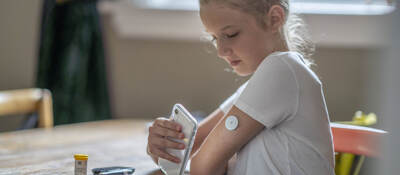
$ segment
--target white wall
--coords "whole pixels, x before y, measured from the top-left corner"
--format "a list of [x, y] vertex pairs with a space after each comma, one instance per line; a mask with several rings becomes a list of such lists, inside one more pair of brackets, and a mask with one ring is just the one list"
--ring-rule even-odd
[[39, 21], [41, 6], [41, 0], [2, 0], [0, 3], [0, 76], [0, 90], [6, 89], [23, 88], [32, 87], [34, 83], [35, 68], [36, 62], [38, 42], [39, 32]]
[[[389, 45], [387, 52], [384, 54], [382, 54], [383, 60], [383, 69], [381, 78], [383, 83], [382, 88], [383, 92], [381, 97], [383, 114], [387, 116], [383, 124], [384, 128], [389, 131], [389, 135], [386, 138], [384, 148], [385, 152], [382, 157], [384, 161], [380, 161], [379, 168], [379, 174], [399, 174], [400, 170], [400, 166], [398, 166], [400, 161], [400, 153], [399, 149], [400, 141], [400, 116], [399, 118], [400, 110], [400, 68], [400, 37], [399, 33], [400, 29], [400, 11], [397, 10], [397, 12], [391, 16], [391, 22], [386, 26], [392, 30], [389, 34], [391, 38], [388, 43]], [[397, 7], [400, 7], [399, 3]]]

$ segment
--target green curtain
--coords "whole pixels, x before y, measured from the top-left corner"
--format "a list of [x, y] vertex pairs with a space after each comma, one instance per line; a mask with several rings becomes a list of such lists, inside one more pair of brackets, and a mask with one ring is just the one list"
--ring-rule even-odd
[[107, 83], [105, 59], [99, 15], [96, 6], [97, 1], [80, 0], [58, 3], [53, 0], [45, 0], [43, 7], [38, 65], [37, 68], [37, 79], [36, 83], [37, 87], [50, 89], [53, 96], [54, 120], [54, 125], [89, 121], [107, 119], [111, 118]]

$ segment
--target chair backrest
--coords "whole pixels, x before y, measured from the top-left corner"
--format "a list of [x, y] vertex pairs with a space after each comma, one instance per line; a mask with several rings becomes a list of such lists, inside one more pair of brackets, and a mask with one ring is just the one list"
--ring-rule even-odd
[[5, 115], [9, 115], [26, 114], [30, 113], [37, 112], [39, 116], [38, 123], [38, 127], [43, 128], [49, 128], [53, 127], [53, 114], [52, 99], [51, 92], [46, 89], [41, 89], [35, 88], [33, 89], [22, 89], [14, 90], [0, 91], [0, 116]]
[[382, 143], [382, 138], [387, 132], [383, 130], [375, 129], [367, 127], [342, 124], [335, 123], [331, 123], [332, 134], [333, 136], [333, 140], [335, 152], [342, 152], [368, 156], [375, 157], [379, 157], [380, 153], [379, 144]]

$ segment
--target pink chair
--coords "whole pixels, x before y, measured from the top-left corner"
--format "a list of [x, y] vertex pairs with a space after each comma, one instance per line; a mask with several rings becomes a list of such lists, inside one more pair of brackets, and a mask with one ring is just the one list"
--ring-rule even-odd
[[[382, 142], [383, 136], [387, 134], [387, 131], [367, 127], [350, 125], [345, 124], [331, 123], [332, 135], [333, 135], [334, 151], [342, 153], [351, 153], [357, 155], [361, 155], [361, 159], [355, 169], [353, 175], [357, 175], [359, 173], [362, 163], [364, 160], [364, 156], [373, 157], [378, 157], [381, 155], [381, 151], [379, 147]], [[347, 170], [341, 170], [338, 172], [347, 172], [345, 173], [338, 173], [341, 174], [347, 174], [351, 171]], [[351, 168], [346, 166], [336, 167], [340, 169], [347, 168]]]

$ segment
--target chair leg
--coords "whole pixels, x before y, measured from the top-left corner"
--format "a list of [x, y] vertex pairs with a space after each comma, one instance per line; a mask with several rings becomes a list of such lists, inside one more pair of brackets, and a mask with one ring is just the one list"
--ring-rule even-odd
[[39, 103], [39, 120], [38, 127], [41, 128], [52, 128], [53, 126], [53, 119], [52, 100], [51, 93], [49, 90], [45, 89], [46, 90], [42, 90], [42, 98]]
[[355, 168], [353, 175], [358, 175], [362, 166], [363, 163], [365, 159], [365, 156], [360, 156], [360, 158]]
[[338, 164], [337, 164], [335, 169], [336, 173], [336, 175], [350, 175], [351, 171], [351, 170], [355, 156], [355, 155], [348, 153], [340, 153], [340, 157], [338, 159]]

